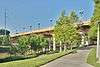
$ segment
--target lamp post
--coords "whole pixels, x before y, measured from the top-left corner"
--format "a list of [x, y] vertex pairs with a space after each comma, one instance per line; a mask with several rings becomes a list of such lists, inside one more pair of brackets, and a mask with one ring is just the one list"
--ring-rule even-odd
[[82, 10], [79, 12], [80, 16], [80, 21], [82, 24], [83, 18], [84, 11]]
[[99, 50], [100, 48], [100, 21], [98, 21], [97, 24], [97, 49], [96, 56], [99, 60], [100, 55], [99, 57], [100, 53], [99, 55], [100, 52]]
[[32, 31], [32, 26], [30, 24], [29, 29], [30, 27], [30, 31]]
[[[51, 49], [51, 37], [48, 38], [49, 44], [49, 52]], [[48, 20], [50, 21], [49, 31], [49, 35], [51, 35], [50, 32], [51, 34], [50, 30], [51, 25], [52, 26], [51, 24], [53, 20], [52, 19]]]
[[6, 35], [6, 16], [7, 18], [6, 8], [5, 10], [5, 37]]

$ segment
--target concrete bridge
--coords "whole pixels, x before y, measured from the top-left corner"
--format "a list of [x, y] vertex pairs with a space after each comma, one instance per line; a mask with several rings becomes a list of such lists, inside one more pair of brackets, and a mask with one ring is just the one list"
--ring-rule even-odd
[[[29, 36], [33, 34], [41, 34], [47, 38], [49, 38], [47, 39], [51, 42], [52, 40], [52, 44], [54, 48], [53, 50], [55, 50], [55, 40], [53, 32], [54, 32], [54, 27], [47, 27], [49, 28], [45, 28], [31, 31], [32, 32], [24, 32], [12, 35], [11, 36], [11, 43], [16, 43], [16, 38], [20, 36]], [[82, 37], [82, 43], [84, 46], [85, 42], [85, 33], [89, 31], [87, 30], [91, 27], [89, 26], [90, 22], [89, 21], [85, 21], [82, 23], [75, 23], [75, 25], [77, 29], [78, 31], [79, 29], [79, 32]], [[50, 42], [49, 44], [51, 44]]]

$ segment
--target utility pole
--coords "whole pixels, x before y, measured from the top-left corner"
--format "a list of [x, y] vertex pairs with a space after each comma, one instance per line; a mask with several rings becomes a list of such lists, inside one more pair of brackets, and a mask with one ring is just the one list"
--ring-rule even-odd
[[5, 19], [5, 22], [4, 20], [5, 24], [5, 37], [6, 35], [6, 24], [7, 26], [6, 21], [7, 16], [6, 9], [5, 10], [5, 17], [4, 15]]
[[5, 41], [4, 36], [6, 36], [6, 21], [7, 15], [6, 10], [5, 8], [4, 17], [4, 32], [5, 30], [4, 34], [2, 44], [3, 44], [3, 46]]

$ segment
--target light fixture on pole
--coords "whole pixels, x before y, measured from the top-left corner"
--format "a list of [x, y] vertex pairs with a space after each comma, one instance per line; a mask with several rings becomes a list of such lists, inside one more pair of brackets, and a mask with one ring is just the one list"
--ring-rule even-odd
[[32, 26], [30, 24], [29, 28], [31, 32], [32, 30]]
[[38, 22], [38, 29], [40, 29], [40, 22]]
[[50, 19], [50, 24], [52, 27], [52, 21], [54, 20]]

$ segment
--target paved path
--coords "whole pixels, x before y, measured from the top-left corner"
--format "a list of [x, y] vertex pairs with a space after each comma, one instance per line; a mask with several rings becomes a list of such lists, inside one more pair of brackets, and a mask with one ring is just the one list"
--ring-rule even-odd
[[65, 56], [53, 61], [42, 66], [40, 67], [94, 67], [90, 65], [86, 63], [85, 64], [87, 53], [88, 55], [89, 50], [79, 50], [77, 53], [68, 55]]

